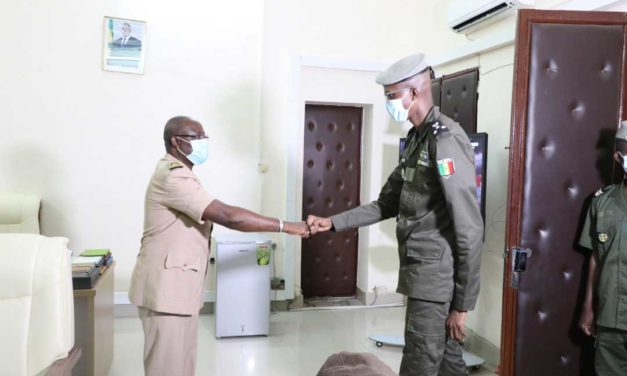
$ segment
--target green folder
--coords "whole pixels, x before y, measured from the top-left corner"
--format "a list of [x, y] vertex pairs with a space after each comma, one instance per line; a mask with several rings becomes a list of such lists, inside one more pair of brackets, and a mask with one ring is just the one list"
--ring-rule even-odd
[[106, 256], [109, 252], [110, 254], [110, 249], [86, 249], [85, 251], [81, 253], [81, 256]]

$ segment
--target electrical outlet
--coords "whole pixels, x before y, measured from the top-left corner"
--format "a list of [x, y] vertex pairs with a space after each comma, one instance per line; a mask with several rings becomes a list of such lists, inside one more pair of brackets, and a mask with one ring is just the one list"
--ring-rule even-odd
[[268, 173], [269, 167], [267, 164], [259, 163], [258, 166], [258, 171], [260, 174], [264, 174]]
[[284, 290], [285, 288], [285, 280], [278, 277], [276, 277], [271, 279], [271, 289], [274, 290]]

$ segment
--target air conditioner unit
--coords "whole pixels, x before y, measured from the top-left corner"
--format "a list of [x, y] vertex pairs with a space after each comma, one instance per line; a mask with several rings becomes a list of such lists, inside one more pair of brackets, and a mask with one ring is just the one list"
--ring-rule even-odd
[[531, 7], [535, 4], [535, 0], [454, 0], [449, 4], [448, 13], [448, 25], [450, 29], [458, 33], [468, 33], [497, 20], [513, 14], [520, 8], [526, 8]]

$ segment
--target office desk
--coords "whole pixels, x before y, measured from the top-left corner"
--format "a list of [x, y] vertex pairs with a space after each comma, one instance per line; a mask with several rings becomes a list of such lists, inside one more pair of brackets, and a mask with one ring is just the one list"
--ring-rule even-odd
[[107, 376], [111, 367], [113, 358], [114, 330], [113, 326], [114, 320], [114, 302], [113, 298], [114, 286], [114, 275], [115, 261], [101, 276], [92, 289], [74, 290], [75, 336], [75, 346], [81, 348], [82, 354], [73, 371], [73, 375], [88, 376]]

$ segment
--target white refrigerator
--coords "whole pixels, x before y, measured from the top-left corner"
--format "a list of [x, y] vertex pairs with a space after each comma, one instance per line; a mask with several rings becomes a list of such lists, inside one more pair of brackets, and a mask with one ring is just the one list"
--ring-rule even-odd
[[219, 235], [215, 237], [216, 247], [216, 281], [215, 334], [217, 338], [239, 336], [269, 335], [271, 271], [272, 241], [258, 234], [238, 234], [236, 235]]

